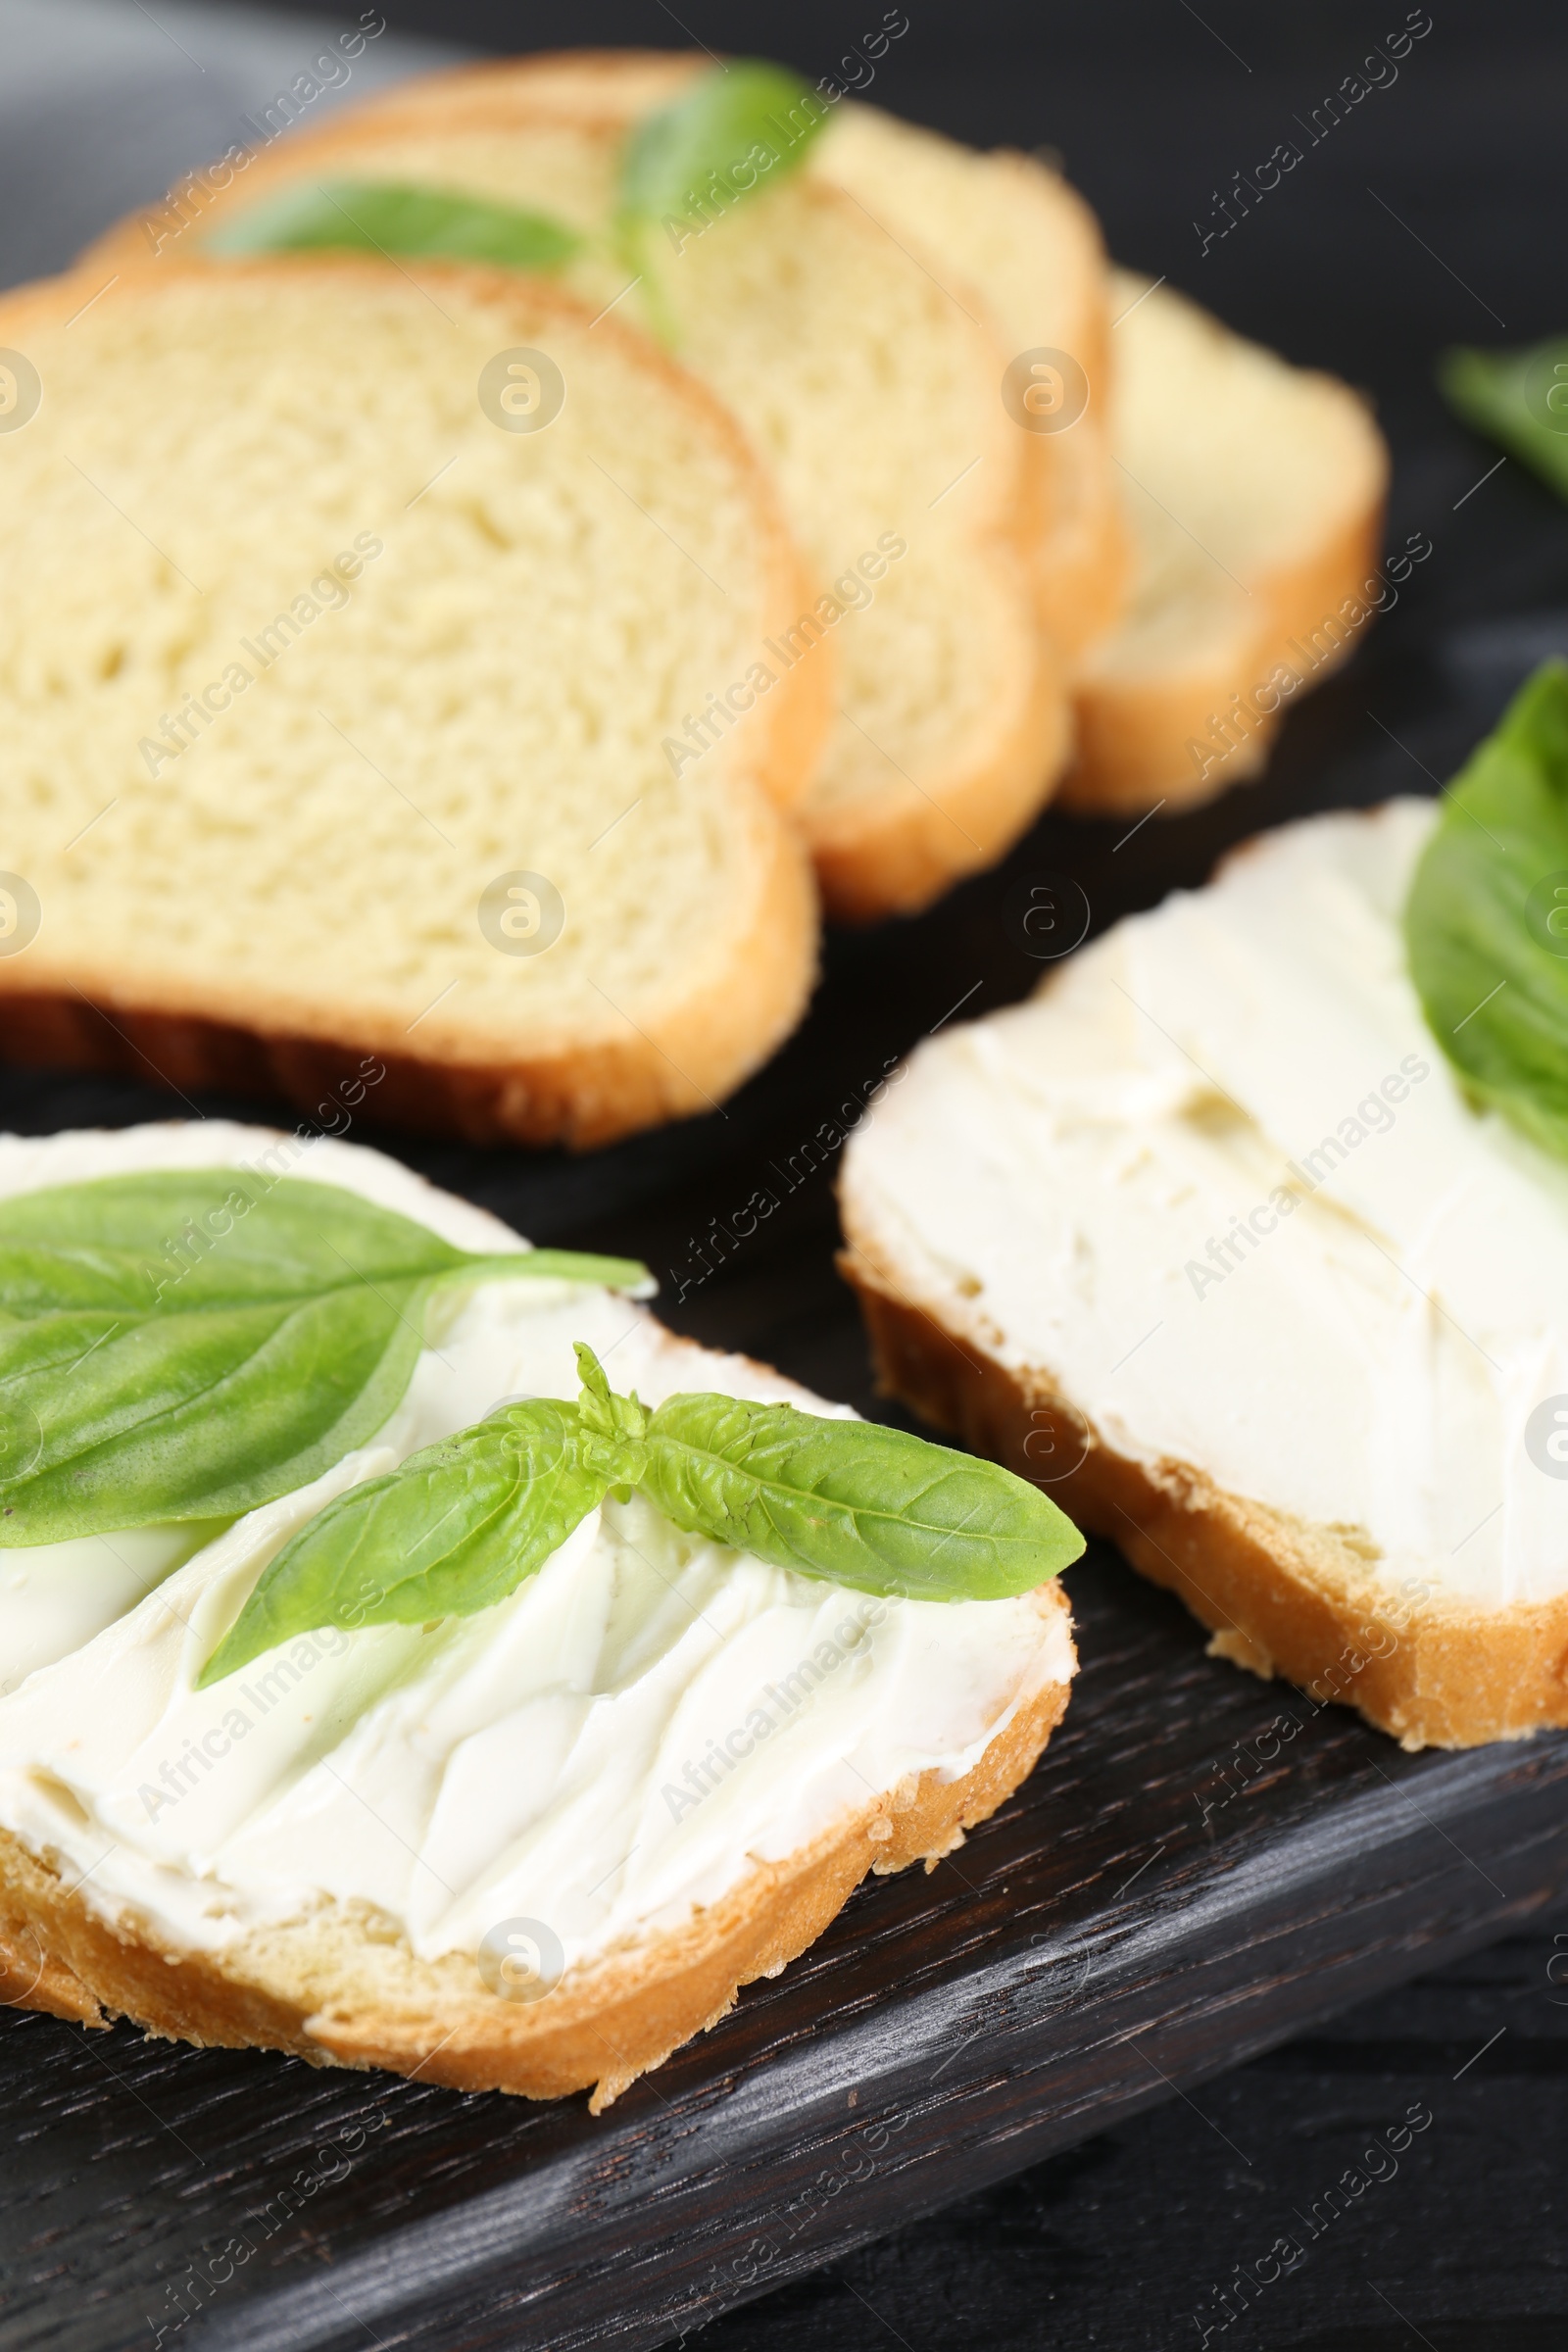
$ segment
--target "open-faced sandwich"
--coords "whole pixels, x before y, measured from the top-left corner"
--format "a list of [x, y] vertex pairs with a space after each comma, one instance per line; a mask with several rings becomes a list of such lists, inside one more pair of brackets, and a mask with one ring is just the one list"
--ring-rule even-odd
[[1568, 667], [1535, 677], [1441, 804], [1402, 799], [1371, 812], [1327, 814], [1262, 837], [1229, 860], [1211, 885], [1120, 924], [1070, 961], [1032, 1002], [927, 1043], [850, 1147], [841, 1192], [847, 1253], [886, 1384], [931, 1419], [1038, 1479], [1212, 1628], [1216, 1652], [1350, 1703], [1409, 1745], [1462, 1745], [1568, 1722]]
[[526, 1248], [508, 1228], [368, 1150], [207, 1121], [0, 1145], [0, 1961], [5, 1998], [92, 2024], [122, 2013], [156, 2033], [547, 2097], [593, 2084], [600, 2105], [809, 1943], [864, 1875], [948, 1853], [1028, 1773], [1064, 1707], [1075, 1657], [1056, 1575], [1082, 1542], [1052, 1503], [1010, 1474], [824, 1404], [761, 1366], [675, 1339], [638, 1301], [651, 1286], [637, 1264]]

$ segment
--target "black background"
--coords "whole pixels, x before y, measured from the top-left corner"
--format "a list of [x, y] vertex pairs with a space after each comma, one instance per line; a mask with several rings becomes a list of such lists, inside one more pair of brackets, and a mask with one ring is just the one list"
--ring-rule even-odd
[[[1114, 254], [1185, 290], [1298, 362], [1329, 367], [1372, 393], [1396, 455], [1390, 544], [1424, 531], [1435, 551], [1348, 671], [1293, 714], [1268, 778], [1201, 813], [1136, 833], [1048, 816], [1006, 863], [916, 921], [829, 941], [824, 987], [801, 1036], [724, 1113], [578, 1162], [366, 1135], [542, 1240], [641, 1252], [666, 1282], [664, 1312], [697, 1337], [749, 1349], [872, 1411], [858, 1331], [830, 1266], [834, 1224], [828, 1175], [802, 1189], [727, 1266], [672, 1303], [698, 1236], [957, 1003], [966, 1016], [1022, 995], [1040, 974], [1009, 934], [1004, 902], [1021, 878], [1067, 875], [1088, 893], [1095, 927], [1204, 875], [1222, 847], [1295, 811], [1434, 788], [1536, 654], [1568, 643], [1568, 513], [1511, 462], [1447, 421], [1431, 384], [1434, 355], [1448, 342], [1518, 342], [1566, 327], [1568, 18], [1559, 8], [1432, 4], [1432, 29], [1344, 123], [1309, 147], [1300, 122], [1407, 15], [1406, 7], [1136, 0], [1131, 6], [931, 7], [908, 0], [909, 30], [884, 57], [866, 96], [970, 141], [1054, 149], [1097, 209]], [[1078, 2148], [705, 2330], [712, 2352], [888, 2343], [1198, 2345], [1197, 2310], [1234, 2263], [1254, 2258], [1379, 2130], [1423, 2098], [1439, 2120], [1391, 2180], [1217, 2343], [1339, 2352], [1544, 2352], [1568, 2340], [1562, 2188], [1568, 1949], [1546, 1928], [1342, 2019], [1337, 2025]], [[0, 107], [0, 272], [10, 281], [64, 264], [81, 238], [232, 137], [236, 117], [306, 61], [318, 17], [130, 9], [0, 12], [28, 68]], [[675, 46], [683, 27], [658, 0], [609, 6], [386, 5], [392, 31], [368, 56], [378, 75], [421, 61], [400, 38], [504, 49], [605, 41]], [[682, 3], [678, 17], [697, 40], [827, 74], [883, 10], [840, 0], [742, 9]], [[0, 1121], [25, 1132], [168, 1114], [159, 1087], [0, 1073]], [[1199, 250], [1217, 189], [1284, 139], [1307, 147], [1301, 164], [1229, 237]], [[138, 35], [133, 60], [103, 29], [117, 18]]]

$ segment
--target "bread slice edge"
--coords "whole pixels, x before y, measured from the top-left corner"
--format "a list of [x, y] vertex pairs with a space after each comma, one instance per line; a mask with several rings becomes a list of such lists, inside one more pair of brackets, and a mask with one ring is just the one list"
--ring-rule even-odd
[[839, 1195], [846, 1242], [839, 1268], [858, 1298], [881, 1389], [973, 1449], [1041, 1484], [1037, 1433], [1069, 1431], [1081, 1460], [1046, 1490], [1083, 1529], [1113, 1541], [1140, 1574], [1175, 1592], [1212, 1636], [1209, 1650], [1268, 1680], [1278, 1676], [1299, 1687], [1316, 1705], [1347, 1703], [1407, 1749], [1466, 1747], [1568, 1726], [1568, 1597], [1490, 1609], [1458, 1596], [1402, 1593], [1378, 1575], [1346, 1533], [1307, 1525], [1223, 1490], [1199, 1467], [1166, 1460], [1151, 1468], [1111, 1447], [1048, 1371], [1014, 1371], [972, 1328], [957, 1329], [877, 1238], [874, 1218], [858, 1210], [848, 1177]]
[[[1180, 674], [1142, 681], [1080, 675], [1074, 686], [1075, 758], [1057, 792], [1058, 806], [1076, 814], [1121, 816], [1145, 811], [1162, 796], [1170, 813], [1197, 807], [1262, 773], [1294, 695], [1265, 714], [1253, 700], [1283, 665], [1297, 681], [1297, 692], [1310, 691], [1340, 667], [1359, 644], [1364, 622], [1319, 660], [1299, 644], [1374, 577], [1379, 562], [1385, 504], [1381, 494], [1329, 539], [1269, 576], [1257, 589], [1266, 616], [1250, 648], [1245, 675], [1226, 658]], [[1237, 736], [1232, 749], [1221, 749], [1210, 723], [1217, 717]], [[1229, 706], [1235, 696], [1245, 697], [1249, 716], [1239, 724]]]
[[[422, 1963], [398, 1936], [366, 1935], [366, 1920], [334, 1905], [304, 1927], [256, 1932], [220, 1954], [171, 1952], [125, 1924], [110, 1925], [53, 1866], [9, 1833], [0, 1833], [0, 1999], [93, 2027], [125, 2016], [155, 2036], [213, 2046], [273, 2047], [319, 2065], [386, 2069], [467, 2091], [489, 2089], [547, 2099], [592, 2087], [591, 2112], [600, 2113], [635, 2080], [728, 2013], [744, 1984], [778, 1973], [816, 1939], [865, 1875], [937, 1862], [1008, 1798], [1032, 1769], [1066, 1707], [1070, 1683], [1048, 1681], [1025, 1698], [967, 1774], [946, 1782], [937, 1769], [909, 1779], [782, 1862], [758, 1863], [728, 1894], [684, 1923], [568, 1973], [545, 1998], [517, 2002], [487, 1992], [467, 1955]], [[1054, 1582], [1038, 1590], [1040, 1611], [1069, 1615], [1063, 1591]], [[358, 1962], [360, 1983], [322, 1995], [340, 1977], [343, 1948]]]
[[963, 773], [921, 793], [918, 799], [878, 795], [831, 806], [807, 806], [799, 812], [828, 916], [842, 923], [863, 924], [921, 911], [947, 891], [976, 872], [990, 869], [1009, 851], [1049, 801], [1072, 748], [1070, 703], [1051, 649], [1039, 644], [1030, 693], [1019, 703], [1010, 725], [995, 730], [988, 756]]
[[[1320, 684], [1354, 649], [1370, 616], [1369, 594], [1377, 578], [1390, 460], [1367, 396], [1321, 368], [1296, 367], [1267, 354], [1291, 374], [1298, 396], [1312, 395], [1322, 417], [1337, 416], [1346, 459], [1356, 476], [1356, 494], [1335, 519], [1303, 514], [1296, 550], [1233, 578], [1250, 605], [1245, 650], [1239, 652], [1234, 628], [1197, 657], [1142, 674], [1100, 658], [1114, 653], [1114, 634], [1095, 647], [1076, 683], [1077, 757], [1059, 791], [1060, 805], [1078, 813], [1123, 816], [1162, 805], [1172, 812], [1200, 804], [1263, 769], [1282, 715], [1296, 694]], [[1128, 318], [1147, 301], [1187, 320], [1215, 349], [1263, 350], [1187, 296], [1115, 270], [1111, 280]], [[1267, 712], [1259, 699], [1283, 668], [1295, 682]], [[1273, 418], [1274, 445], [1281, 455], [1279, 419]]]

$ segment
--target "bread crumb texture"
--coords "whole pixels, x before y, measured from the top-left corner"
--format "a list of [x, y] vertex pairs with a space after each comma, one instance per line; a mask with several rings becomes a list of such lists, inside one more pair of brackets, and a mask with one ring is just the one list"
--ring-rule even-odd
[[[209, 1017], [265, 1033], [334, 1039], [480, 1068], [663, 1052], [686, 1075], [663, 1091], [691, 1108], [755, 1066], [797, 1017], [812, 973], [814, 924], [802, 861], [763, 786], [780, 760], [804, 772], [814, 754], [810, 717], [791, 681], [677, 776], [661, 746], [748, 663], [794, 600], [799, 564], [766, 480], [718, 406], [644, 346], [559, 294], [486, 271], [313, 261], [234, 264], [121, 280], [73, 319], [91, 287], [68, 278], [9, 300], [3, 332], [38, 368], [43, 405], [0, 466], [0, 713], [8, 748], [6, 863], [35, 891], [42, 920], [28, 953], [0, 962], [0, 987]], [[559, 370], [560, 411], [544, 430], [513, 431], [478, 395], [484, 370], [521, 347]]]

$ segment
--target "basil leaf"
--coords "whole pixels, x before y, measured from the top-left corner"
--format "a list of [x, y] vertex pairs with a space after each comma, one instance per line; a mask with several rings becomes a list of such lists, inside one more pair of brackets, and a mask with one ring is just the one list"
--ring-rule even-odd
[[874, 1593], [945, 1600], [999, 1597], [1029, 1591], [1082, 1553], [1084, 1538], [1038, 1490], [1004, 1469], [898, 1431], [704, 1393], [673, 1396], [649, 1417], [636, 1398], [614, 1395], [593, 1350], [577, 1344], [583, 1391], [576, 1404], [538, 1398], [504, 1410], [336, 1498], [293, 1537], [265, 1571], [235, 1624], [197, 1679], [205, 1688], [298, 1633], [473, 1614], [505, 1598], [540, 1567], [612, 1489], [637, 1488], [681, 1528], [783, 1566]]
[[223, 255], [344, 248], [413, 256], [442, 256], [531, 271], [558, 271], [584, 243], [577, 233], [551, 217], [454, 192], [398, 183], [341, 179], [289, 187], [261, 201], [208, 235], [205, 249]]
[[327, 1504], [270, 1563], [234, 1625], [197, 1680], [205, 1688], [297, 1634], [326, 1627], [423, 1622], [448, 1615], [470, 1615], [501, 1601], [538, 1570], [603, 1499], [617, 1464], [604, 1445], [581, 1430], [576, 1406], [541, 1399], [511, 1407], [461, 1435], [411, 1455], [396, 1471], [354, 1488]]
[[643, 118], [629, 132], [621, 155], [617, 206], [617, 238], [625, 266], [641, 274], [654, 322], [665, 340], [673, 340], [673, 323], [656, 262], [659, 249], [650, 232], [662, 226], [696, 234], [755, 189], [770, 184], [797, 167], [827, 119], [828, 107], [800, 75], [767, 62], [735, 60], [696, 76], [673, 100]]
[[1568, 663], [1544, 664], [1517, 694], [1495, 732], [1479, 747], [1449, 791], [1412, 881], [1403, 913], [1410, 973], [1433, 1035], [1473, 1095], [1496, 1107], [1550, 1152], [1568, 1157]]
[[342, 1188], [232, 1168], [135, 1175], [42, 1190], [0, 1201], [0, 1546], [36, 1545], [158, 1522], [235, 1516], [311, 1481], [375, 1433], [402, 1397], [423, 1344], [423, 1312], [432, 1288], [479, 1280], [559, 1277], [629, 1287], [645, 1277], [632, 1262], [544, 1251], [474, 1255]]
[[[787, 69], [766, 62], [736, 60], [696, 76], [673, 100], [638, 121], [627, 137], [620, 166], [619, 205], [622, 215], [657, 221], [671, 214], [691, 220], [695, 226], [770, 178], [796, 167], [827, 119], [828, 107], [803, 78]], [[694, 214], [687, 210], [695, 197], [705, 210]]]
[[651, 1416], [641, 1489], [678, 1526], [771, 1562], [873, 1593], [947, 1601], [1005, 1596], [1029, 1591], [1082, 1553], [1084, 1538], [1047, 1497], [1005, 1469], [881, 1425], [810, 1416], [788, 1404], [762, 1404], [716, 1395], [689, 1394], [670, 1398]]
[[[607, 1376], [595, 1352], [587, 1344], [573, 1343], [581, 1386], [578, 1407], [584, 1428], [607, 1439], [635, 1445], [645, 1437], [649, 1418], [634, 1391], [629, 1396], [620, 1396], [611, 1390]], [[640, 1455], [627, 1457], [640, 1461]]]
[[1559, 494], [1568, 498], [1568, 337], [1557, 337], [1526, 350], [1494, 352], [1458, 347], [1443, 355], [1437, 378], [1446, 401], [1463, 421], [1524, 461]]

